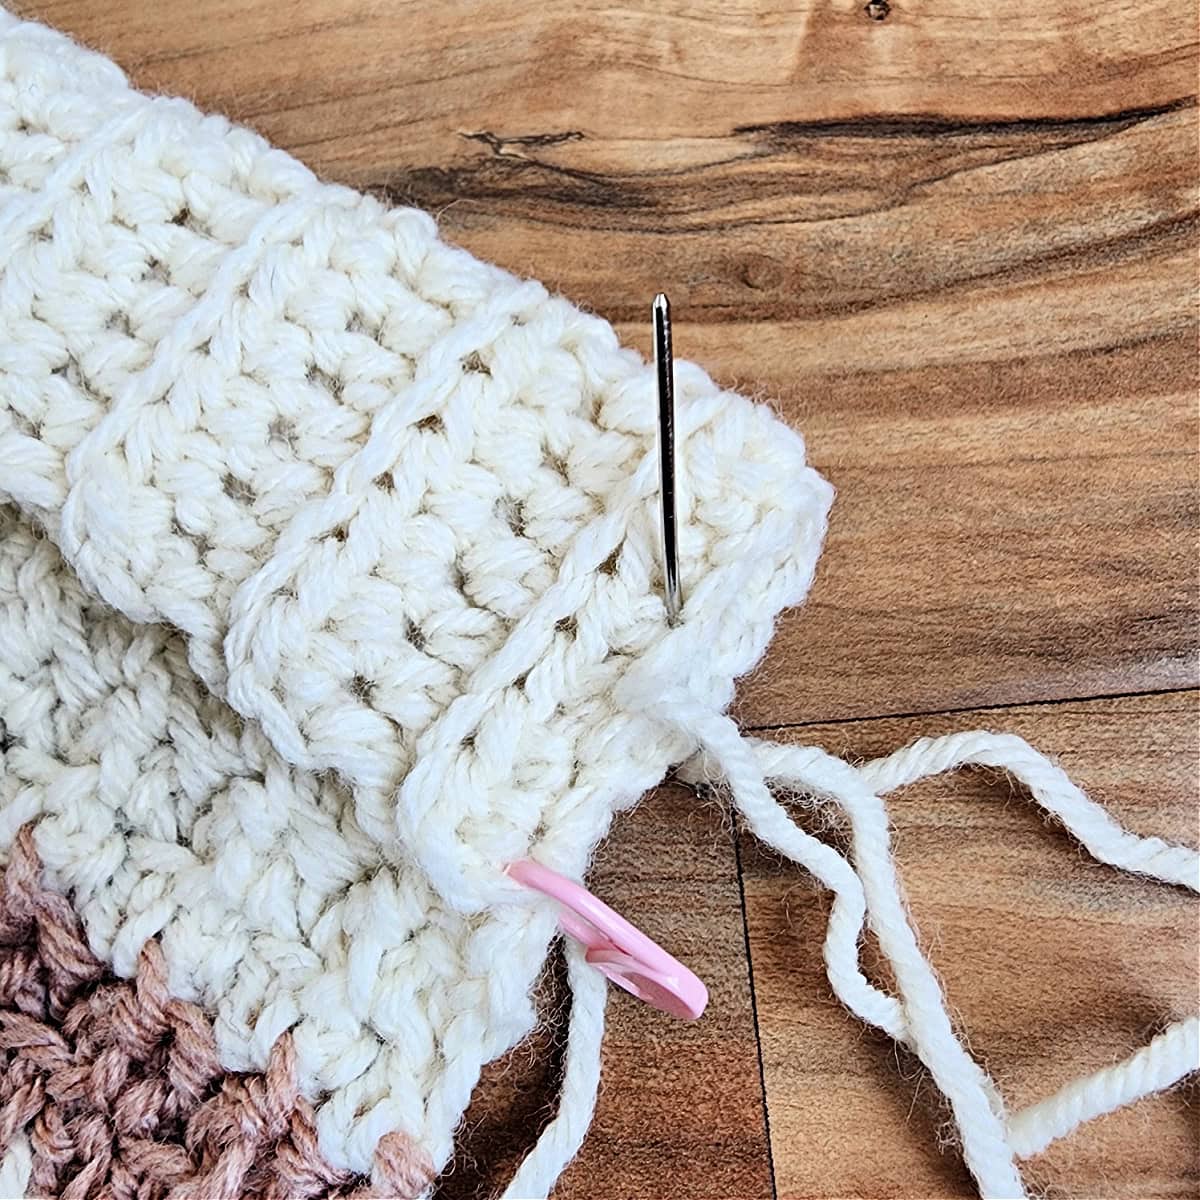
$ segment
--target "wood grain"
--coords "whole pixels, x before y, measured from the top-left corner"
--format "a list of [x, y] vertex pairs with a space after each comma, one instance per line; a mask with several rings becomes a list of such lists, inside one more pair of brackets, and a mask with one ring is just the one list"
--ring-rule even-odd
[[248, 0], [210, 0], [201, 18], [178, 0], [143, 5], [135, 0], [19, 0], [16, 7], [68, 30], [132, 68], [144, 86], [183, 93], [254, 124], [319, 169], [362, 185], [407, 165], [453, 166], [463, 131], [563, 135], [577, 130], [625, 147], [626, 157], [677, 161], [733, 128], [805, 120], [848, 120], [883, 114], [935, 114], [951, 118], [1071, 117], [1157, 107], [1194, 92], [1195, 15], [1171, 0], [1120, 0], [1098, 7], [1071, 0], [1012, 0], [983, 9], [973, 0], [917, 0], [893, 5], [885, 21], [872, 21], [857, 0], [769, 4], [754, 0], [595, 5], [583, 0], [380, 4], [371, 0], [297, 0], [268, 6]]
[[[1162, 1027], [1195, 1011], [1199, 944], [1194, 895], [1102, 868], [1052, 825], [1003, 777], [966, 771], [916, 784], [890, 799], [898, 867], [925, 946], [938, 970], [957, 1021], [1015, 1109], [1048, 1096], [1069, 1080], [1125, 1057]], [[825, 980], [821, 949], [828, 909], [826, 896], [791, 865], [778, 863], [747, 838], [741, 854], [778, 1195], [952, 1197], [975, 1195], [955, 1151], [938, 1154], [936, 1134], [947, 1117], [919, 1064], [899, 1057], [889, 1039], [868, 1033], [837, 1004]], [[1197, 695], [1179, 694], [809, 726], [777, 735], [859, 760], [885, 754], [918, 736], [989, 726], [1020, 734], [1055, 756], [1076, 781], [1132, 829], [1194, 843], [1196, 832]], [[1097, 1121], [1028, 1163], [1025, 1174], [1037, 1195], [1193, 1197], [1199, 1180], [1194, 1085]]]
[[1196, 359], [1194, 334], [1085, 353], [1049, 353], [1023, 361], [919, 368], [823, 378], [820, 392], [784, 409], [802, 409], [812, 457], [839, 489], [826, 549], [809, 605], [786, 616], [761, 671], [742, 693], [739, 715], [753, 726], [1175, 688], [1196, 684]]
[[[867, 10], [859, 0], [591, 3], [212, 0], [201, 13], [184, 0], [19, 0], [16, 6], [113, 55], [136, 80], [246, 121], [327, 176], [436, 211], [448, 237], [605, 315], [645, 351], [649, 296], [671, 291], [678, 350], [730, 385], [772, 399], [840, 491], [812, 599], [784, 620], [763, 667], [739, 690], [739, 719], [852, 756], [882, 753], [912, 736], [982, 723], [1027, 734], [1135, 828], [1196, 841], [1197, 718], [1197, 586], [1197, 33], [1194, 10], [1171, 1], [901, 0]], [[668, 786], [623, 820], [599, 853], [594, 888], [701, 970], [715, 997], [705, 1022], [683, 1027], [614, 994], [596, 1128], [559, 1192], [570, 1197], [960, 1196], [972, 1190], [955, 1152], [936, 1150], [945, 1119], [921, 1073], [844, 1014], [821, 981], [825, 898], [797, 872], [730, 838], [720, 814]], [[1041, 1097], [1075, 1072], [1107, 1063], [1197, 1001], [1197, 916], [1189, 899], [1090, 865], [998, 781], [967, 774], [910, 788], [894, 801], [900, 862], [917, 917], [961, 1023], [1015, 1105]], [[1200, 1191], [1194, 1086], [1098, 1123], [1030, 1164], [1029, 1179], [1051, 1195], [1185, 1196]], [[559, 1060], [552, 1026], [486, 1074], [442, 1190], [450, 1198], [487, 1195], [509, 1175], [549, 1113]], [[550, 975], [546, 1012], [562, 1011], [562, 977]]]

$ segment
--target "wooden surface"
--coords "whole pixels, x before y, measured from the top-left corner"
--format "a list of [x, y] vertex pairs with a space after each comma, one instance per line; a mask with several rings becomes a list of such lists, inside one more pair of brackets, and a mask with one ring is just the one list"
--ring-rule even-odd
[[[1135, 829], [1197, 840], [1197, 228], [1196, 11], [1174, 1], [916, 0], [864, 7], [856, 1], [594, 4], [582, 0], [396, 4], [367, 1], [18, 0], [17, 6], [112, 54], [141, 86], [185, 95], [250, 123], [326, 175], [437, 211], [448, 237], [607, 316], [645, 350], [649, 296], [668, 289], [677, 317], [675, 348], [726, 382], [774, 399], [840, 493], [811, 601], [784, 619], [764, 666], [741, 687], [736, 711], [745, 724], [853, 757], [877, 755], [915, 736], [982, 724], [1027, 735]], [[595, 889], [698, 967], [714, 991], [710, 1015], [694, 1027], [672, 1022], [619, 995], [612, 1001], [603, 1092], [592, 1137], [559, 1192], [582, 1197], [967, 1196], [972, 1187], [952, 1146], [937, 1149], [946, 1117], [923, 1074], [836, 1006], [819, 961], [828, 900], [801, 874], [732, 833], [722, 813], [671, 785], [620, 824], [596, 864]], [[909, 788], [893, 801], [899, 859], [914, 911], [963, 1029], [1015, 1105], [1122, 1055], [1197, 1004], [1197, 921], [1193, 900], [1092, 865], [1001, 779], [962, 773]], [[1028, 1164], [1030, 1184], [1051, 1196], [1195, 1196], [1200, 1187], [1195, 1085], [1095, 1123]], [[559, 1053], [549, 1032], [488, 1071], [444, 1195], [482, 1196], [508, 1175], [548, 1111]]]

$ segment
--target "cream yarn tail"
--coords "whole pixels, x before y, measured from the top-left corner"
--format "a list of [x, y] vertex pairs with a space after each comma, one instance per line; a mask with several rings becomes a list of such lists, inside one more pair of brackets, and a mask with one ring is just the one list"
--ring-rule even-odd
[[[861, 1019], [884, 1030], [920, 1058], [949, 1103], [967, 1164], [987, 1200], [1018, 1200], [1027, 1194], [1016, 1161], [1033, 1157], [1086, 1122], [1174, 1086], [1200, 1068], [1200, 1015], [1177, 1021], [1123, 1061], [1071, 1082], [1046, 1099], [1008, 1115], [996, 1084], [967, 1051], [949, 1015], [941, 987], [915, 936], [893, 860], [883, 795], [931, 775], [972, 765], [1004, 770], [1100, 862], [1200, 893], [1200, 852], [1125, 830], [1077, 787], [1058, 766], [1017, 736], [976, 730], [923, 740], [856, 768], [818, 748], [743, 738], [729, 718], [706, 713], [681, 693], [668, 691], [656, 699], [655, 709], [687, 732], [702, 749], [680, 769], [680, 777], [696, 786], [723, 788], [750, 831], [773, 849], [809, 870], [835, 895], [825, 945], [826, 970], [836, 995]], [[578, 958], [572, 958], [573, 1006], [560, 1113], [505, 1195], [507, 1200], [546, 1195], [576, 1149], [594, 1110], [602, 1034], [602, 1007], [598, 1012], [595, 978], [576, 970]], [[840, 810], [850, 823], [851, 861], [796, 825], [771, 793], [772, 786]], [[857, 955], [864, 919], [895, 972], [899, 999], [880, 991], [862, 974]]]
[[893, 969], [900, 995], [898, 1008], [885, 1003], [849, 964], [857, 959], [858, 928], [831, 920], [825, 954], [834, 991], [859, 1017], [887, 1031], [921, 1058], [951, 1107], [966, 1161], [984, 1197], [1007, 1198], [1026, 1195], [1015, 1160], [1036, 1154], [1083, 1122], [1170, 1087], [1200, 1067], [1200, 1017], [1177, 1022], [1124, 1062], [1069, 1084], [1054, 1096], [1008, 1117], [994, 1082], [967, 1051], [954, 1027], [938, 980], [920, 948], [906, 908], [891, 851], [886, 809], [880, 796], [927, 776], [973, 764], [1004, 770], [1027, 787], [1035, 800], [1102, 863], [1200, 892], [1200, 854], [1192, 849], [1126, 831], [1075, 786], [1061, 769], [1017, 736], [978, 731], [923, 740], [857, 769], [817, 748], [740, 739], [730, 720], [689, 709], [682, 695], [664, 701], [662, 710], [687, 727], [703, 748], [702, 757], [688, 769], [693, 781], [721, 781], [750, 829], [779, 852], [807, 867], [836, 890], [835, 915], [846, 880], [828, 881], [818, 843], [794, 824], [768, 790], [770, 784], [839, 808], [850, 822], [852, 863], [863, 895], [851, 884], [853, 911], [865, 908], [867, 923]]

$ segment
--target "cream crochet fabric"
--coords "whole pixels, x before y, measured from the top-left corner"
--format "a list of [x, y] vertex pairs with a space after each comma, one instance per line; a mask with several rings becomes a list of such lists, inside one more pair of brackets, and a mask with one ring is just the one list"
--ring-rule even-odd
[[318, 1098], [321, 1147], [332, 1164], [366, 1172], [380, 1134], [401, 1127], [442, 1167], [480, 1067], [531, 1029], [530, 989], [543, 963], [555, 918], [501, 873], [505, 863], [528, 856], [577, 877], [612, 819], [690, 750], [687, 739], [624, 702], [641, 677], [671, 680], [716, 712], [765, 647], [778, 609], [803, 599], [819, 551], [832, 489], [805, 464], [802, 440], [772, 416], [682, 363], [677, 374], [681, 468], [688, 482], [679, 534], [689, 600], [680, 627], [667, 630], [658, 577], [653, 372], [599, 320], [438, 240], [432, 219], [323, 182], [256, 135], [184, 103], [136, 94], [113, 64], [40, 27], [0, 17], [0, 489], [22, 513], [3, 518], [0, 701], [8, 735], [2, 811], [4, 841], [38, 815], [37, 845], [59, 886], [72, 892], [94, 950], [130, 976], [144, 940], [161, 933], [173, 990], [216, 1011], [222, 1056], [230, 1069], [262, 1068], [275, 1037], [294, 1027], [304, 1091]]
[[[56, 34], [0, 13], [0, 501], [0, 846], [30, 822], [51, 884], [71, 897], [95, 953], [129, 978], [148, 939], [161, 942], [171, 992], [214, 1013], [221, 1064], [231, 1071], [263, 1070], [282, 1034], [291, 1030], [300, 1089], [315, 1104], [320, 1151], [333, 1168], [369, 1173], [380, 1138], [400, 1130], [440, 1171], [481, 1067], [532, 1028], [531, 990], [555, 931], [555, 913], [506, 878], [504, 864], [527, 856], [578, 879], [613, 817], [682, 760], [693, 780], [720, 783], [751, 830], [835, 892], [825, 955], [835, 994], [919, 1055], [950, 1104], [966, 1158], [985, 1196], [1022, 1195], [1016, 1163], [1092, 1116], [1174, 1082], [1196, 1065], [1198, 1022], [1182, 1020], [1125, 1063], [1013, 1116], [960, 1040], [901, 901], [881, 795], [926, 774], [973, 762], [1010, 770], [1100, 860], [1181, 886], [1200, 887], [1197, 852], [1125, 832], [1020, 739], [977, 733], [924, 743], [856, 770], [816, 749], [747, 742], [724, 714], [736, 679], [762, 655], [779, 609], [804, 599], [819, 551], [832, 489], [805, 464], [803, 441], [764, 408], [721, 390], [695, 366], [678, 365], [683, 621], [669, 628], [659, 593], [654, 375], [601, 321], [440, 241], [430, 218], [327, 184], [257, 136], [181, 102], [136, 94], [113, 65]], [[544, 1195], [582, 1138], [595, 1096], [604, 985], [571, 954], [574, 1006], [561, 1112], [512, 1186], [514, 1196]], [[770, 782], [820, 798], [844, 815], [852, 843], [847, 858], [799, 829], [767, 789]], [[868, 982], [857, 959], [865, 922], [894, 968], [896, 996]], [[0, 1179], [27, 1178], [30, 1142], [16, 1139]]]

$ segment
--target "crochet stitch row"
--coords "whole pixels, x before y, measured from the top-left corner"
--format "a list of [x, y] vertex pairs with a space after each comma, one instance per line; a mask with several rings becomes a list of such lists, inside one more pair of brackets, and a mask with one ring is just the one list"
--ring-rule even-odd
[[296, 1087], [294, 1040], [284, 1033], [273, 1046], [263, 1075], [235, 1075], [221, 1069], [211, 1023], [197, 1006], [170, 996], [161, 947], [153, 940], [142, 948], [133, 982], [112, 980], [84, 942], [78, 920], [65, 898], [43, 886], [30, 827], [20, 830], [0, 883], [0, 1152], [9, 1161], [0, 1171], [1, 1195], [105, 1195], [153, 1200], [209, 1200], [217, 1196], [288, 1200], [371, 1200], [401, 1200], [418, 1196], [432, 1179], [429, 1165], [401, 1133], [384, 1136], [375, 1151], [379, 1192], [328, 1165], [318, 1152], [312, 1110]]

